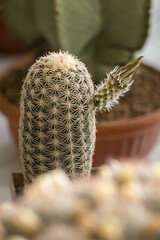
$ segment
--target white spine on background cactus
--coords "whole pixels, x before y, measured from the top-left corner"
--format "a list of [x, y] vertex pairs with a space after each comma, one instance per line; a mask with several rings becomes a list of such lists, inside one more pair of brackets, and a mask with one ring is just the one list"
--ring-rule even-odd
[[94, 93], [94, 87], [90, 76], [84, 64], [75, 57], [64, 52], [52, 53], [42, 57], [33, 64], [29, 70], [23, 85], [22, 90], [20, 110], [21, 111], [19, 133], [20, 147], [20, 151], [23, 164], [25, 179], [27, 183], [32, 182], [33, 178], [42, 173], [48, 172], [50, 170], [58, 168], [63, 169], [71, 178], [85, 176], [89, 175], [91, 168], [95, 142], [95, 135], [96, 131], [95, 124], [95, 113], [96, 109], [109, 108], [113, 105], [121, 94], [126, 91], [131, 83], [131, 79], [140, 62], [140, 59], [122, 68], [114, 70], [99, 88]]

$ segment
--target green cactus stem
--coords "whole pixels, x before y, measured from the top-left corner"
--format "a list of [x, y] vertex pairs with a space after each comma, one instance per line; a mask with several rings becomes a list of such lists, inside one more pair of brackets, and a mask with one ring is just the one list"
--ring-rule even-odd
[[90, 41], [92, 39], [98, 35], [101, 29], [101, 21], [99, 0], [83, 0], [79, 1], [71, 0], [35, 0], [35, 11], [37, 22], [37, 26], [39, 26], [39, 29], [46, 40], [49, 44], [52, 50], [56, 51], [60, 49], [68, 51], [76, 55], [80, 53], [83, 49]]
[[133, 53], [137, 50], [141, 48], [144, 43], [148, 33], [149, 19], [149, 9], [151, 4], [151, 0], [136, 0], [132, 1], [128, 0], [102, 0], [102, 18], [103, 28], [101, 33], [97, 40], [97, 47], [95, 55], [98, 62], [104, 64], [113, 66], [119, 64], [124, 64], [130, 60], [133, 56]]
[[[108, 65], [112, 66], [119, 65], [123, 65], [131, 59], [133, 58], [133, 53], [137, 50], [141, 48], [144, 43], [148, 33], [150, 0], [136, 0], [132, 1], [128, 0], [103, 0], [99, 1], [95, 0], [84, 0], [80, 1], [70, 0], [45, 0], [47, 1], [39, 0], [35, 0], [35, 12], [38, 26], [41, 33], [48, 43], [53, 51], [57, 51], [58, 49], [67, 50], [72, 53], [78, 55], [87, 65], [96, 62], [92, 74], [94, 77], [93, 73], [99, 65]], [[91, 54], [90, 60], [85, 59]], [[88, 49], [90, 49], [90, 53], [88, 55]], [[93, 79], [97, 81], [99, 79]]]
[[93, 98], [94, 90], [93, 84], [89, 74], [84, 64], [74, 57], [66, 53], [60, 53], [52, 53], [47, 56], [41, 57], [30, 69], [24, 83], [22, 92], [21, 103], [20, 136], [20, 149], [25, 171], [26, 181], [29, 182], [35, 177], [40, 174], [56, 168], [64, 169], [70, 177], [84, 176], [90, 173], [95, 140], [95, 119]]
[[[63, 169], [67, 174], [71, 178], [86, 176], [90, 174], [92, 163], [92, 158], [94, 150], [96, 129], [95, 124], [95, 113], [97, 109], [107, 108], [115, 102], [118, 97], [128, 90], [131, 84], [133, 75], [139, 65], [141, 58], [134, 62], [129, 64], [125, 67], [116, 69], [108, 75], [109, 77], [98, 90], [94, 93], [94, 87], [89, 73], [84, 64], [75, 57], [64, 52], [52, 53], [42, 57], [31, 66], [24, 82], [22, 90], [20, 110], [21, 112], [19, 133], [21, 157], [23, 164], [25, 179], [27, 183], [31, 183], [33, 179], [40, 174], [45, 173], [53, 169]], [[106, 99], [106, 94], [101, 94], [105, 91], [108, 91], [108, 96]], [[108, 97], [114, 94], [114, 99]]]
[[80, 0], [82, 1], [71, 0], [3, 0], [2, 8], [5, 21], [8, 26], [18, 38], [28, 45], [33, 45], [39, 41], [40, 41], [40, 45], [44, 40], [47, 47], [52, 51], [59, 51], [60, 49], [77, 55], [88, 67], [95, 82], [105, 77], [107, 67], [111, 69], [117, 65], [123, 66], [127, 62], [132, 59], [135, 51], [141, 48], [145, 41], [148, 33], [149, 25], [149, 19], [151, 0], [100, 0]]

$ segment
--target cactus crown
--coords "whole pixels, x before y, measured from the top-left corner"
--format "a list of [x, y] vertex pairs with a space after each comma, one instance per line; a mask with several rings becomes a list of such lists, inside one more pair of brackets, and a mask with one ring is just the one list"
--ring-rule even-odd
[[71, 0], [33, 0], [35, 1], [27, 0], [20, 1], [18, 0], [3, 0], [3, 14], [6, 21], [16, 36], [20, 38], [27, 44], [33, 44], [41, 39], [45, 39], [52, 51], [59, 51], [59, 49], [65, 50], [77, 55], [86, 63], [95, 80], [105, 78], [106, 66], [123, 65], [132, 58], [134, 51], [140, 49], [144, 42], [148, 31], [148, 24], [150, 0], [133, 0], [135, 1], [125, 0], [121, 1], [117, 0], [83, 0], [79, 1]]
[[20, 109], [21, 113], [19, 134], [20, 144], [20, 150], [25, 174], [26, 182], [30, 183], [34, 177], [42, 173], [59, 168], [64, 170], [71, 178], [86, 176], [90, 174], [94, 149], [96, 128], [95, 130], [95, 111], [99, 109], [109, 108], [114, 105], [119, 97], [128, 90], [132, 82], [132, 76], [140, 64], [141, 58], [121, 68], [115, 68], [108, 76], [97, 90], [95, 91], [90, 75], [85, 65], [74, 56], [64, 52], [52, 53], [42, 57], [33, 64], [29, 70], [23, 85], [21, 97], [21, 105]]

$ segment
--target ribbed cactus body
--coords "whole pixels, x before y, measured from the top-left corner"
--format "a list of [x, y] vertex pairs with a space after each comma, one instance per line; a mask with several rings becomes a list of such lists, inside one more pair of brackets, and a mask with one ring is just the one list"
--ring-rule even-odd
[[31, 183], [34, 178], [53, 169], [63, 169], [67, 174], [71, 178], [86, 176], [90, 175], [95, 142], [95, 111], [98, 110], [110, 109], [117, 101], [120, 96], [127, 91], [132, 83], [132, 78], [141, 61], [142, 57], [123, 67], [114, 69], [107, 77], [99, 87], [95, 90], [89, 73], [84, 64], [75, 57], [64, 52], [51, 53], [37, 60], [31, 67], [24, 81], [22, 89], [20, 109], [21, 114], [20, 119], [19, 133], [20, 151], [26, 183]]
[[21, 112], [19, 134], [21, 158], [22, 158], [26, 182], [30, 183], [35, 176], [53, 169], [60, 168], [64, 170], [71, 177], [87, 176], [90, 172], [95, 140], [95, 114], [93, 97], [94, 89], [92, 81], [85, 65], [74, 57], [66, 53], [65, 54], [60, 52], [61, 53], [52, 53], [47, 56], [42, 57], [30, 68], [23, 85], [21, 99], [21, 104], [20, 108]]

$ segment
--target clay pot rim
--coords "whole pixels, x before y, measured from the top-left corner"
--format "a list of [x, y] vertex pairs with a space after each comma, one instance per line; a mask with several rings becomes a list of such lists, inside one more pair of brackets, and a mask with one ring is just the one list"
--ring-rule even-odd
[[160, 109], [157, 110], [152, 112], [148, 114], [133, 118], [124, 120], [120, 120], [108, 122], [105, 122], [97, 123], [97, 136], [99, 140], [104, 141], [106, 138], [112, 140], [116, 138], [117, 139], [123, 139], [127, 137], [131, 137], [143, 135], [144, 131], [148, 131], [148, 132], [157, 125], [157, 126], [160, 125]]
[[156, 110], [151, 112], [147, 114], [142, 115], [137, 117], [130, 118], [122, 120], [117, 120], [105, 122], [106, 121], [98, 123], [97, 124], [99, 128], [103, 128], [107, 126], [107, 127], [111, 128], [110, 127], [116, 128], [118, 124], [118, 127], [126, 126], [126, 124], [131, 126], [134, 125], [140, 124], [145, 125], [143, 124], [153, 122], [159, 118], [160, 120], [160, 109], [158, 109]]

